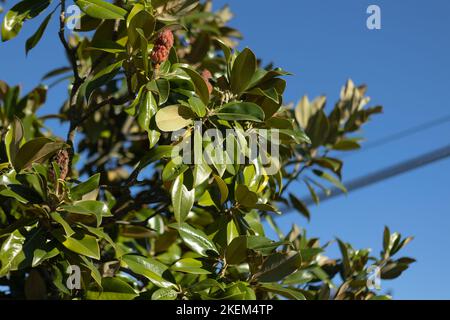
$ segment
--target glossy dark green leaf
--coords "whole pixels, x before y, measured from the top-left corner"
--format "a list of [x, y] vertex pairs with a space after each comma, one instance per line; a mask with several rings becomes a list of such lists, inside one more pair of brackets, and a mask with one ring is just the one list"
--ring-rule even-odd
[[179, 233], [185, 244], [195, 252], [203, 256], [217, 255], [219, 254], [217, 249], [213, 242], [208, 238], [204, 232], [200, 230], [193, 227], [186, 223], [180, 224], [173, 224], [169, 226], [173, 228], [177, 229]]
[[305, 203], [299, 199], [294, 195], [291, 193], [290, 192], [289, 196], [291, 203], [296, 210], [309, 220], [310, 220], [310, 213]]
[[136, 292], [129, 284], [122, 280], [118, 278], [107, 277], [101, 280], [101, 291], [88, 290], [85, 297], [89, 300], [131, 300], [138, 296]]
[[85, 83], [85, 97], [88, 102], [93, 91], [104, 85], [110, 81], [116, 76], [120, 69], [124, 61], [119, 61], [106, 67], [97, 73], [90, 79]]
[[85, 215], [95, 215], [97, 222], [97, 226], [101, 225], [102, 217], [108, 217], [112, 216], [111, 212], [106, 204], [100, 201], [90, 200], [83, 200], [70, 205], [64, 205], [60, 206], [61, 209], [68, 212], [76, 214]]
[[1, 32], [3, 41], [7, 41], [17, 36], [20, 31], [25, 20], [33, 18], [47, 8], [51, 2], [51, 0], [25, 0], [19, 2], [10, 9], [5, 16], [3, 20], [2, 28]]
[[37, 30], [26, 42], [26, 47], [25, 45], [26, 50], [26, 54], [38, 44], [42, 37], [53, 14], [53, 12], [46, 17]]
[[177, 261], [171, 268], [174, 271], [182, 272], [192, 274], [211, 274], [211, 272], [205, 269], [205, 268], [202, 262], [196, 259], [190, 258], [185, 258]]
[[56, 212], [52, 212], [50, 215], [52, 219], [58, 223], [62, 226], [64, 230], [66, 235], [69, 237], [73, 236], [75, 233], [75, 232], [70, 226], [68, 222], [62, 217], [60, 213]]
[[280, 295], [289, 299], [300, 300], [306, 300], [305, 296], [300, 292], [298, 290], [284, 287], [282, 285], [275, 283], [266, 283], [261, 285], [261, 288], [266, 291], [274, 293]]
[[175, 180], [172, 186], [171, 195], [175, 218], [180, 224], [184, 222], [192, 207], [194, 203], [195, 197], [195, 189], [189, 190], [187, 188], [183, 183], [183, 175], [179, 175]]
[[138, 117], [138, 122], [140, 126], [143, 130], [148, 131], [150, 130], [150, 122], [153, 117], [156, 113], [158, 109], [157, 110], [157, 105], [154, 97], [152, 92], [146, 92], [139, 106]]
[[330, 125], [328, 118], [323, 110], [318, 110], [315, 114], [310, 120], [307, 127], [306, 132], [307, 136], [311, 139], [312, 147], [315, 148], [319, 146], [324, 144], [328, 137]]
[[235, 198], [237, 202], [243, 206], [250, 208], [253, 208], [256, 204], [258, 200], [258, 195], [254, 192], [250, 191], [247, 186], [243, 185], [238, 185], [236, 190], [235, 193]]
[[18, 230], [15, 230], [4, 240], [0, 249], [0, 261], [1, 263], [0, 276], [4, 276], [6, 274], [11, 270], [17, 269], [19, 264], [23, 259], [19, 258], [23, 253], [23, 246], [26, 240], [25, 236]]
[[256, 58], [254, 54], [250, 49], [246, 48], [237, 56], [234, 62], [233, 67], [231, 73], [231, 80], [230, 78], [232, 92], [236, 94], [240, 94], [247, 89], [256, 70], [257, 64]]
[[188, 74], [191, 79], [195, 89], [195, 91], [205, 105], [208, 105], [209, 101], [209, 93], [208, 88], [204, 79], [195, 71], [189, 68], [183, 68], [185, 67], [181, 68]]
[[151, 258], [148, 258], [136, 255], [126, 255], [122, 257], [121, 263], [124, 267], [128, 268], [135, 273], [141, 275], [145, 277], [157, 286], [165, 288], [174, 287], [173, 279], [169, 271], [167, 266], [156, 260]]
[[100, 177], [100, 173], [97, 173], [89, 178], [89, 179], [71, 188], [70, 193], [72, 199], [75, 200], [79, 200], [85, 195], [95, 190], [99, 187]]
[[24, 131], [22, 123], [17, 117], [14, 117], [14, 121], [10, 125], [10, 127], [6, 135], [5, 140], [5, 145], [8, 158], [11, 164], [15, 162], [16, 155], [20, 148], [20, 146], [24, 136]]
[[226, 201], [228, 200], [228, 195], [229, 193], [227, 184], [224, 182], [222, 178], [221, 178], [217, 175], [213, 175], [214, 179], [216, 183], [219, 188], [220, 194], [220, 204], [222, 204]]
[[100, 251], [98, 241], [95, 237], [89, 235], [82, 232], [78, 232], [72, 236], [68, 237], [58, 230], [55, 230], [53, 233], [57, 240], [61, 242], [66, 248], [76, 253], [92, 258], [99, 260], [100, 258]]
[[189, 105], [196, 114], [200, 117], [204, 117], [206, 114], [206, 107], [202, 100], [196, 97], [190, 97], [188, 100]]
[[255, 278], [262, 282], [276, 282], [281, 280], [285, 277], [296, 271], [300, 267], [302, 259], [300, 254], [296, 252], [291, 252], [287, 253], [276, 253], [268, 257], [264, 262], [259, 272], [255, 274]]
[[181, 161], [183, 161], [181, 156], [179, 156], [169, 161], [164, 168], [162, 172], [162, 178], [163, 182], [170, 181], [174, 180], [176, 178], [185, 172], [189, 167]]
[[127, 13], [128, 12], [124, 9], [103, 0], [76, 0], [75, 2], [80, 8], [84, 12], [90, 16], [94, 18], [101, 19], [124, 19]]
[[87, 50], [96, 50], [111, 53], [120, 53], [125, 52], [125, 47], [124, 47], [116, 42], [108, 40], [98, 39], [92, 46], [87, 48]]
[[219, 119], [231, 121], [249, 121], [260, 122], [264, 121], [265, 116], [263, 110], [257, 105], [253, 103], [247, 102], [231, 102], [226, 104], [221, 108], [216, 111], [215, 114]]
[[330, 182], [343, 192], [347, 194], [347, 190], [343, 184], [336, 178], [327, 173], [323, 172], [324, 171], [314, 169], [313, 172], [316, 175]]
[[67, 146], [62, 142], [56, 142], [48, 138], [40, 137], [27, 142], [21, 147], [17, 153], [15, 160], [13, 164], [17, 172], [22, 169], [29, 168], [34, 163], [40, 163], [46, 160], [59, 150]]
[[160, 288], [153, 293], [151, 297], [152, 300], [174, 300], [177, 298], [178, 294], [175, 290], [168, 288]]
[[343, 151], [347, 151], [359, 149], [361, 148], [360, 144], [358, 142], [348, 139], [344, 139], [337, 142], [337, 143], [333, 145], [333, 149], [336, 150]]

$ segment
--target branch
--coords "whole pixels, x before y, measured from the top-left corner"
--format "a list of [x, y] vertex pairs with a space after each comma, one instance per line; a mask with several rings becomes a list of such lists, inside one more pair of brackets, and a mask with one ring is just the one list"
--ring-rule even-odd
[[75, 131], [78, 126], [79, 126], [91, 116], [96, 112], [102, 108], [103, 106], [110, 105], [121, 105], [127, 102], [131, 98], [128, 94], [124, 96], [119, 98], [116, 98], [112, 97], [105, 100], [104, 100], [91, 108], [81, 117], [73, 121]]
[[70, 158], [72, 158], [73, 154], [74, 143], [76, 126], [74, 124], [76, 117], [77, 119], [76, 104], [76, 95], [80, 87], [84, 81], [84, 79], [80, 77], [78, 69], [76, 50], [76, 48], [71, 48], [66, 40], [65, 35], [65, 0], [60, 0], [61, 9], [60, 14], [60, 22], [58, 35], [60, 40], [70, 61], [73, 72], [74, 78], [74, 82], [72, 86], [69, 102], [69, 112], [70, 126], [69, 131], [67, 137], [67, 142], [71, 147]]
[[65, 49], [66, 52], [69, 58], [75, 79], [75, 83], [81, 82], [82, 80], [80, 77], [77, 66], [77, 62], [76, 51], [71, 48], [65, 38], [65, 0], [60, 0], [60, 21], [59, 32], [58, 32], [60, 40]]

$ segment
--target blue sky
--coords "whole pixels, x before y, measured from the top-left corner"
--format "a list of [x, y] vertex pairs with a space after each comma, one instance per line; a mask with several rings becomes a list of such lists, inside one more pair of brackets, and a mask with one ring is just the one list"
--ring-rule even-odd
[[[311, 97], [326, 94], [331, 105], [337, 98], [341, 87], [349, 77], [359, 84], [364, 83], [368, 85], [373, 104], [382, 104], [385, 109], [384, 114], [374, 119], [362, 132], [369, 142], [404, 129], [450, 114], [450, 50], [448, 18], [450, 1], [399, 0], [395, 1], [371, 0], [318, 0], [314, 1], [294, 0], [275, 1], [263, 0], [215, 0], [216, 9], [228, 2], [236, 15], [231, 25], [239, 28], [245, 36], [241, 46], [248, 46], [265, 62], [271, 62], [293, 73], [288, 79], [286, 101], [297, 102], [305, 93]], [[325, 241], [337, 236], [359, 248], [372, 247], [376, 255], [381, 249], [381, 238], [384, 225], [405, 235], [412, 235], [416, 238], [402, 253], [419, 260], [398, 280], [382, 282], [383, 288], [390, 291], [396, 299], [450, 299], [450, 280], [444, 274], [450, 262], [450, 187], [450, 159], [448, 159], [335, 199], [324, 202], [312, 209], [311, 223], [295, 213], [277, 219], [285, 231], [294, 223], [307, 228], [310, 236], [319, 236]], [[56, 38], [57, 23], [54, 18], [48, 29], [55, 36], [46, 38], [25, 58], [24, 42], [37, 27], [37, 23], [26, 24], [20, 36], [12, 41], [0, 44], [0, 78], [12, 84], [22, 84], [26, 92], [34, 87], [50, 68], [66, 65], [62, 48]], [[450, 135], [449, 123], [437, 127], [382, 146], [345, 157], [344, 180], [348, 180], [448, 144]], [[367, 30], [366, 25], [366, 8], [371, 4], [380, 5], [383, 24], [381, 30]], [[58, 109], [66, 93], [64, 84], [50, 90], [48, 102], [41, 112], [50, 114]], [[51, 122], [58, 134], [65, 135], [65, 130], [57, 122]], [[307, 195], [303, 187], [294, 186], [296, 194]], [[335, 246], [330, 251], [330, 255], [338, 255]]]

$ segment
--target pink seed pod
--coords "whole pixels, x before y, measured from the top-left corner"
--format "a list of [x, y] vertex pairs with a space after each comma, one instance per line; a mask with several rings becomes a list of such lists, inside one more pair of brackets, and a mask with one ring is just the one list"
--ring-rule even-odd
[[155, 45], [160, 45], [165, 47], [169, 50], [173, 47], [174, 43], [174, 37], [172, 31], [168, 29], [165, 29], [159, 33], [158, 37], [155, 42]]
[[161, 45], [155, 45], [151, 53], [151, 55], [150, 57], [153, 64], [158, 65], [162, 63], [168, 59], [169, 55], [169, 51], [165, 46]]

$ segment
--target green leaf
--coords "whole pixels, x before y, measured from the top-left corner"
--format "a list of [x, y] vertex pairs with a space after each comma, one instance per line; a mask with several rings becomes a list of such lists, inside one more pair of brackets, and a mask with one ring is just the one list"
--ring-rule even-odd
[[176, 178], [184, 173], [189, 167], [182, 162], [182, 157], [178, 156], [173, 159], [172, 159], [167, 163], [162, 172], [162, 178], [163, 182], [170, 181], [174, 180]]
[[231, 80], [230, 78], [232, 92], [236, 94], [240, 94], [245, 91], [248, 87], [257, 68], [257, 63], [256, 58], [254, 54], [250, 49], [246, 48], [237, 56], [234, 62], [233, 67], [231, 73]]
[[213, 252], [217, 256], [219, 254], [217, 248], [211, 240], [210, 241], [204, 232], [191, 226], [186, 223], [181, 224], [171, 224], [170, 227], [177, 229], [179, 233], [185, 244], [195, 252], [203, 256], [210, 256]]
[[260, 122], [264, 121], [265, 116], [263, 110], [257, 105], [253, 103], [249, 102], [231, 102], [226, 104], [221, 108], [217, 110], [215, 114], [219, 119], [231, 121], [249, 121]]
[[246, 260], [248, 256], [248, 250], [254, 250], [266, 255], [270, 254], [274, 250], [281, 245], [287, 244], [290, 242], [283, 241], [275, 242], [265, 237], [261, 236], [238, 236], [232, 240], [226, 249], [225, 254], [226, 262], [231, 265], [239, 264]]
[[146, 92], [145, 97], [141, 102], [139, 106], [138, 121], [139, 124], [142, 129], [148, 132], [150, 129], [150, 122], [153, 117], [156, 113], [157, 111], [157, 107], [155, 99], [152, 93], [153, 92]]
[[98, 39], [92, 45], [92, 46], [87, 48], [86, 50], [95, 50], [102, 51], [110, 53], [120, 53], [125, 52], [125, 49], [126, 48], [114, 41], [103, 39]]
[[101, 280], [101, 286], [102, 290], [98, 291], [88, 290], [85, 297], [89, 300], [132, 300], [139, 295], [135, 291], [129, 284], [122, 280], [118, 278], [106, 277]]
[[121, 264], [123, 266], [130, 269], [133, 273], [139, 274], [145, 277], [158, 287], [168, 288], [169, 287], [175, 287], [174, 281], [172, 276], [168, 270], [168, 267], [160, 262], [151, 258], [148, 258], [136, 255], [126, 255], [122, 257]]
[[318, 197], [317, 193], [310, 183], [306, 180], [303, 180], [305, 184], [306, 184], [312, 198], [315, 203], [316, 204], [318, 205], [320, 201], [319, 196]]
[[11, 164], [15, 162], [16, 155], [19, 150], [20, 146], [24, 136], [24, 131], [22, 123], [16, 116], [10, 126], [5, 138], [5, 145], [8, 158]]
[[0, 251], [0, 261], [1, 263], [0, 276], [7, 274], [11, 270], [16, 270], [19, 264], [18, 261], [23, 259], [16, 259], [22, 254], [23, 246], [26, 240], [25, 236], [17, 229], [10, 234], [2, 244]]
[[224, 290], [224, 286], [223, 284], [218, 282], [218, 281], [211, 278], [208, 278], [199, 282], [194, 283], [189, 289], [193, 292], [198, 292], [210, 289], [213, 289], [218, 288], [223, 291]]
[[220, 194], [220, 204], [226, 203], [224, 202], [227, 201], [229, 192], [227, 184], [223, 181], [223, 179], [219, 177], [220, 176], [214, 174], [213, 176], [215, 181], [219, 188]]
[[95, 190], [99, 187], [100, 177], [100, 173], [97, 173], [89, 178], [87, 181], [81, 183], [76, 186], [72, 187], [70, 191], [71, 198], [74, 200], [78, 200], [82, 198], [85, 195]]
[[66, 220], [59, 214], [61, 213], [53, 212], [50, 215], [54, 221], [55, 221], [60, 224], [63, 228], [67, 236], [70, 237], [75, 234], [75, 232], [70, 226]]
[[179, 175], [175, 180], [172, 187], [171, 195], [175, 218], [180, 224], [184, 222], [194, 203], [195, 197], [195, 189], [189, 190], [187, 188], [183, 183], [183, 175]]
[[238, 185], [235, 192], [235, 198], [238, 203], [244, 206], [249, 208], [253, 208], [256, 204], [258, 200], [258, 195], [254, 192], [250, 191], [248, 187], [244, 185]]
[[162, 105], [166, 103], [169, 97], [170, 91], [170, 83], [167, 79], [161, 78], [158, 79], [150, 82], [146, 85], [146, 88], [150, 91], [154, 92], [159, 97], [158, 104], [158, 105]]
[[211, 274], [211, 272], [205, 269], [202, 262], [196, 259], [190, 258], [185, 258], [177, 261], [171, 268], [173, 271], [177, 271], [182, 272], [193, 274]]
[[160, 109], [156, 114], [156, 123], [159, 129], [166, 132], [170, 132], [179, 130], [191, 124], [192, 122], [192, 114], [190, 110], [186, 107], [182, 105], [171, 105], [173, 106], [168, 106]]
[[323, 171], [314, 169], [313, 172], [316, 175], [330, 182], [336, 186], [339, 189], [345, 193], [347, 193], [347, 189], [345, 187], [339, 180], [324, 172]]
[[40, 246], [34, 250], [34, 252], [32, 262], [32, 267], [35, 267], [39, 265], [43, 262], [52, 258], [58, 255], [59, 255], [60, 252], [56, 245], [54, 241], [43, 240], [45, 241], [41, 242]]
[[163, 145], [152, 149], [147, 153], [143, 156], [137, 168], [141, 170], [151, 163], [152, 163], [166, 157], [170, 157], [172, 155], [173, 147], [174, 146], [168, 145]]
[[188, 74], [192, 81], [194, 85], [195, 91], [205, 105], [208, 105], [209, 101], [209, 93], [208, 88], [204, 79], [195, 71], [189, 68], [185, 68], [183, 67], [180, 69], [182, 69]]
[[256, 279], [261, 282], [276, 282], [281, 280], [287, 276], [294, 272], [300, 267], [302, 259], [300, 254], [296, 252], [291, 252], [287, 253], [276, 253], [268, 257], [264, 262], [259, 272], [254, 275]]
[[100, 0], [76, 0], [75, 2], [80, 8], [84, 12], [90, 16], [94, 18], [101, 19], [116, 19], [123, 20], [127, 14], [126, 10], [110, 3], [106, 1]]
[[289, 197], [291, 202], [295, 209], [300, 213], [306, 218], [309, 220], [310, 220], [310, 213], [306, 205], [294, 195], [291, 193], [290, 192]]
[[337, 142], [337, 143], [333, 145], [333, 149], [336, 150], [343, 151], [347, 151], [354, 150], [362, 148], [361, 147], [358, 142], [355, 141], [350, 139], [344, 139]]
[[85, 97], [88, 102], [90, 98], [93, 91], [112, 80], [116, 76], [120, 69], [124, 61], [119, 61], [106, 67], [97, 73], [95, 75], [92, 79], [85, 83]]
[[61, 242], [66, 248], [76, 253], [99, 260], [100, 258], [100, 251], [98, 241], [95, 237], [88, 235], [83, 232], [76, 232], [73, 236], [69, 237], [65, 235], [59, 230], [54, 230], [53, 234], [57, 240]]
[[82, 200], [84, 201], [79, 201], [71, 205], [64, 205], [60, 206], [61, 209], [66, 211], [72, 213], [83, 215], [95, 215], [97, 222], [97, 226], [100, 226], [103, 217], [108, 217], [112, 216], [111, 212], [106, 204], [102, 202], [93, 200]]
[[348, 248], [346, 244], [342, 241], [339, 239], [337, 239], [338, 245], [341, 252], [342, 257], [343, 273], [344, 277], [348, 277], [351, 273], [352, 271], [351, 264], [349, 256]]
[[177, 298], [178, 294], [175, 290], [168, 288], [160, 288], [153, 293], [151, 297], [151, 300], [174, 300]]
[[17, 36], [20, 31], [25, 20], [33, 18], [47, 8], [51, 1], [52, 0], [25, 0], [21, 1], [12, 7], [10, 11], [8, 11], [3, 20], [2, 28], [1, 32], [3, 41], [7, 41]]
[[42, 37], [51, 18], [53, 14], [53, 12], [47, 16], [37, 30], [26, 42], [26, 54], [37, 45]]
[[305, 296], [300, 292], [294, 289], [286, 288], [279, 284], [275, 283], [268, 283], [260, 285], [260, 288], [266, 291], [274, 293], [282, 296], [289, 299], [300, 300], [306, 300]]
[[212, 172], [212, 170], [204, 160], [202, 159], [201, 163], [196, 164], [195, 166], [193, 176], [194, 174], [194, 187], [198, 186], [207, 180]]
[[146, 10], [141, 10], [133, 16], [131, 20], [127, 29], [127, 33], [128, 37], [127, 47], [130, 52], [134, 52], [138, 48], [140, 48], [142, 55], [144, 66], [144, 70], [148, 73], [148, 43], [147, 39], [151, 37], [155, 28], [155, 19], [151, 13]]
[[52, 156], [52, 155], [66, 146], [66, 144], [62, 142], [55, 142], [48, 138], [42, 137], [37, 138], [27, 142], [21, 147], [17, 153], [15, 160], [13, 164], [17, 172], [18, 172], [22, 169], [30, 168], [33, 163], [40, 163], [46, 160]]
[[298, 144], [306, 142], [306, 143], [310, 144], [311, 142], [310, 138], [309, 138], [303, 130], [299, 129], [294, 130], [288, 129], [279, 129], [280, 139], [283, 140], [283, 136], [285, 135], [292, 139], [294, 142]]
[[206, 107], [204, 103], [199, 98], [195, 97], [190, 97], [188, 100], [189, 105], [196, 114], [200, 117], [204, 117], [206, 114]]
[[233, 239], [226, 249], [225, 254], [226, 263], [230, 265], [239, 264], [246, 260], [248, 256], [247, 252], [248, 246], [247, 240], [247, 236], [240, 236]]
[[330, 124], [328, 118], [323, 110], [318, 110], [314, 116], [310, 120], [306, 132], [307, 136], [311, 139], [311, 147], [316, 148], [319, 146], [323, 145], [326, 141], [328, 137], [330, 128]]

